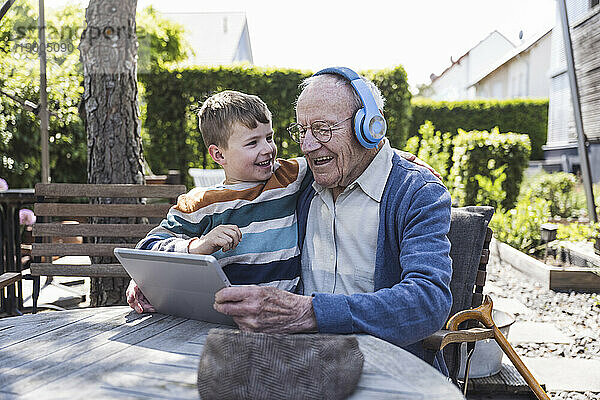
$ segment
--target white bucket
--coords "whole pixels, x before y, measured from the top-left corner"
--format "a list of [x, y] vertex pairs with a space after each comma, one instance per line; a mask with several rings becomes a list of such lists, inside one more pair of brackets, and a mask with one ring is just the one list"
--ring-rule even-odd
[[[477, 378], [490, 376], [500, 372], [503, 353], [497, 342], [493, 339], [487, 339], [476, 342], [474, 352], [471, 360], [469, 378]], [[515, 321], [515, 317], [508, 313], [494, 309], [492, 312], [492, 317], [496, 325], [504, 336], [508, 338], [510, 327]], [[461, 343], [461, 365], [458, 377], [461, 378], [465, 376], [465, 368], [467, 356], [466, 351], [467, 343]]]

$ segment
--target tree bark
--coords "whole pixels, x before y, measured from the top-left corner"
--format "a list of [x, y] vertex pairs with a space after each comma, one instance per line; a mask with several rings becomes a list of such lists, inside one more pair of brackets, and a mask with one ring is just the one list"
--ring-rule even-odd
[[[137, 42], [135, 16], [137, 0], [90, 0], [86, 13], [86, 28], [83, 33], [79, 47], [84, 76], [83, 108], [88, 144], [88, 183], [96, 184], [113, 183], [144, 183], [139, 115], [139, 109], [137, 99]], [[129, 280], [121, 278], [92, 278], [90, 300], [92, 306], [126, 304], [124, 293]], [[120, 218], [112, 218], [94, 222], [117, 223], [127, 221]], [[102, 203], [116, 203], [115, 199], [98, 198], [92, 201]], [[141, 199], [118, 199], [120, 203], [133, 203], [141, 201]], [[114, 238], [105, 241], [115, 243]], [[106, 262], [97, 259], [92, 262]]]

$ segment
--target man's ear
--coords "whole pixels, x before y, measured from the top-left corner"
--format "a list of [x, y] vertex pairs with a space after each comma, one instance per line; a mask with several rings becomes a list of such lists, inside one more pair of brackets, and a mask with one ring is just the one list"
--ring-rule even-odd
[[218, 164], [222, 166], [226, 164], [226, 160], [221, 150], [217, 145], [213, 144], [212, 144], [208, 147], [208, 151], [213, 160]]

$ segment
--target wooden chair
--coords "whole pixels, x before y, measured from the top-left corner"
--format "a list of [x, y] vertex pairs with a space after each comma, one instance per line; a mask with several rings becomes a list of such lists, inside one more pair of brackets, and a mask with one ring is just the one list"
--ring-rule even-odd
[[[548, 397], [494, 324], [491, 314], [493, 304], [489, 296], [484, 297], [483, 292], [487, 274], [486, 270], [489, 257], [489, 246], [492, 236], [492, 231], [488, 226], [494, 211], [493, 207], [481, 206], [452, 208], [450, 230], [448, 237], [451, 243], [450, 255], [453, 262], [453, 273], [450, 286], [453, 296], [453, 302], [448, 322], [445, 329], [440, 330], [424, 340], [423, 344], [427, 351], [427, 361], [433, 365], [435, 353], [442, 351], [452, 380], [458, 385], [462, 384], [465, 395], [468, 385], [468, 370], [476, 342], [480, 340], [495, 339], [514, 364], [536, 396], [541, 399], [547, 399]], [[464, 377], [458, 377], [461, 363], [460, 347], [461, 343], [467, 343], [467, 351], [466, 372]]]
[[0, 290], [21, 280], [22, 276], [20, 272], [5, 272], [7, 273], [2, 273], [0, 276]]
[[[8, 271], [4, 271], [4, 267], [5, 257], [10, 257], [10, 254], [4, 254], [5, 249], [4, 246], [4, 225], [5, 223], [3, 214], [0, 209], [0, 296], [2, 304], [1, 312], [5, 309], [11, 309], [16, 306], [10, 294], [6, 298], [4, 295], [4, 288], [8, 287], [19, 282], [22, 278], [21, 272]], [[5, 300], [7, 304], [3, 304]]]
[[[163, 219], [178, 195], [186, 192], [186, 187], [182, 185], [93, 184], [37, 184], [35, 188], [36, 202], [34, 206], [34, 212], [38, 218], [33, 227], [33, 235], [36, 241], [32, 246], [33, 261], [30, 266], [30, 275], [34, 281], [33, 312], [37, 312], [37, 304], [40, 288], [39, 276], [115, 277], [129, 278], [128, 274], [114, 257], [113, 250], [117, 247], [132, 247]], [[53, 263], [53, 258], [66, 256], [91, 256], [91, 263], [77, 261], [65, 263]], [[83, 239], [72, 243], [63, 243], [65, 238], [78, 238]], [[63, 224], [61, 219], [80, 221], [79, 223]], [[169, 202], [156, 202], [161, 199], [169, 199]]]

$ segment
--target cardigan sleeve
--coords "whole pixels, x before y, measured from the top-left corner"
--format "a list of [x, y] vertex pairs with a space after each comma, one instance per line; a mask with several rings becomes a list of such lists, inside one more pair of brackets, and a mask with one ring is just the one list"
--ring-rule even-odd
[[436, 181], [429, 181], [413, 193], [412, 197], [405, 207], [398, 203], [391, 209], [395, 216], [387, 219], [385, 230], [384, 249], [378, 248], [378, 256], [383, 256], [383, 281], [395, 282], [374, 292], [348, 295], [316, 293], [312, 301], [319, 331], [330, 333], [367, 333], [401, 346], [418, 342], [442, 327], [448, 316], [452, 300], [449, 284], [452, 273], [451, 260], [449, 256], [450, 244], [446, 236], [449, 230], [451, 202], [447, 189]]

